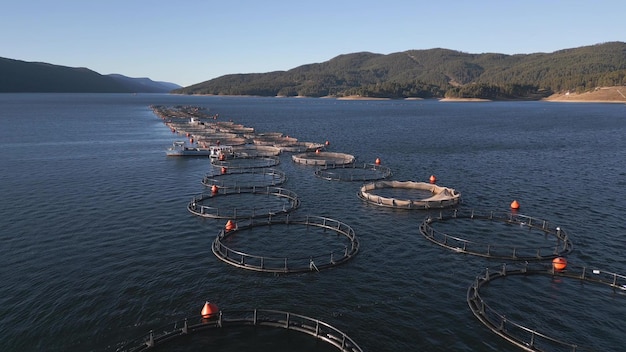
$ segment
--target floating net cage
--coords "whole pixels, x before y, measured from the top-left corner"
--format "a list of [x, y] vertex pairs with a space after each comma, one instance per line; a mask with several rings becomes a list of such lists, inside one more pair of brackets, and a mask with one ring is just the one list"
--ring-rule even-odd
[[[542, 275], [552, 277], [561, 277], [580, 281], [580, 283], [597, 285], [601, 287], [608, 287], [612, 292], [623, 296], [626, 292], [626, 276], [604, 270], [573, 266], [564, 261], [556, 261], [552, 263], [540, 262], [517, 262], [503, 265], [498, 268], [487, 269], [482, 273], [478, 275], [467, 291], [467, 302], [472, 312], [476, 318], [493, 332], [523, 350], [528, 351], [590, 351], [609, 350], [592, 346], [583, 346], [578, 343], [567, 342], [540, 332], [534, 327], [525, 326], [506, 314], [496, 309], [480, 296], [480, 292], [482, 288], [497, 279], [504, 279], [517, 275], [528, 277], [532, 275]], [[567, 319], [567, 313], [558, 313], [560, 319]]]
[[245, 137], [250, 139], [259, 138], [259, 139], [266, 138], [279, 138], [283, 136], [283, 132], [258, 132], [256, 133], [244, 134]]
[[[359, 198], [369, 203], [381, 206], [402, 209], [433, 209], [451, 207], [457, 205], [460, 201], [461, 194], [451, 188], [443, 187], [423, 182], [405, 181], [379, 181], [363, 185], [358, 193]], [[388, 196], [380, 194], [390, 190], [394, 191], [399, 195], [395, 196]], [[411, 198], [417, 193], [421, 198]]]
[[[455, 209], [447, 211], [442, 211], [437, 215], [427, 217], [421, 224], [419, 228], [422, 235], [430, 241], [455, 252], [477, 256], [496, 259], [526, 261], [537, 261], [549, 259], [568, 254], [573, 250], [573, 244], [563, 228], [551, 225], [548, 221], [514, 213]], [[466, 237], [471, 235], [474, 239], [461, 238], [459, 234], [452, 235], [445, 232], [446, 223], [456, 222], [450, 225], [450, 229], [459, 229], [459, 222], [464, 220], [469, 223], [463, 227], [463, 233]]]
[[256, 145], [246, 144], [241, 146], [235, 146], [233, 149], [236, 155], [243, 157], [265, 157], [278, 156], [281, 152], [281, 148], [269, 145]]
[[202, 140], [202, 138], [206, 138], [212, 140], [212, 141], [217, 140], [223, 139], [224, 140], [236, 138], [241, 138], [241, 136], [235, 133], [219, 132], [216, 130], [211, 128], [205, 127], [207, 128], [201, 128], [197, 131], [202, 133], [202, 134], [198, 140]]
[[255, 187], [278, 186], [282, 184], [286, 181], [286, 176], [283, 171], [273, 168], [259, 168], [243, 169], [237, 168], [230, 170], [224, 166], [219, 174], [207, 175], [202, 179], [202, 184], [208, 187], [215, 186], [219, 188], [238, 188]]
[[290, 137], [286, 136], [282, 136], [282, 134], [276, 135], [267, 135], [269, 134], [261, 135], [256, 134], [252, 139], [253, 143], [257, 145], [268, 145], [280, 147], [282, 146], [286, 146], [294, 144], [298, 142], [297, 138]]
[[206, 147], [212, 145], [240, 146], [246, 145], [247, 141], [245, 138], [237, 137], [230, 137], [228, 138], [209, 135], [205, 135], [201, 136], [197, 136], [196, 140], [198, 144]]
[[250, 134], [255, 132], [254, 128], [245, 126], [240, 124], [237, 124], [231, 121], [220, 121], [212, 123], [212, 127], [221, 132], [233, 133], [238, 134]]
[[325, 148], [325, 144], [310, 142], [296, 142], [292, 144], [280, 146], [280, 147], [283, 152], [295, 152], [299, 153], [306, 152], [313, 152], [317, 150], [321, 150]]
[[360, 165], [353, 164], [331, 165], [327, 165], [315, 171], [316, 176], [326, 180], [343, 181], [359, 181], [363, 182], [383, 179], [388, 178], [392, 175], [391, 169], [387, 167], [375, 164], [367, 163]]
[[[198, 342], [194, 344], [194, 337], [215, 337], [214, 333], [226, 337], [225, 342], [228, 343], [228, 332], [241, 332], [241, 329], [255, 329], [255, 337], [264, 338], [263, 329], [282, 329], [302, 335], [302, 339], [289, 335], [284, 336], [288, 348], [294, 349], [293, 344], [308, 345], [311, 338], [313, 343], [322, 342], [341, 352], [359, 352], [363, 351], [356, 342], [345, 333], [331, 325], [320, 320], [289, 312], [274, 310], [254, 309], [252, 310], [221, 310], [206, 317], [199, 316], [190, 318], [186, 318], [152, 330], [145, 335], [124, 343], [116, 352], [136, 352], [158, 350], [170, 350], [178, 347], [199, 350], [206, 347], [208, 343], [206, 339], [199, 338]], [[273, 334], [265, 334], [273, 339], [282, 338]], [[234, 342], [241, 335], [235, 334], [231, 336]], [[276, 341], [277, 345], [284, 341]]]
[[296, 209], [300, 206], [300, 201], [297, 194], [289, 190], [278, 187], [253, 187], [219, 188], [212, 190], [193, 197], [187, 207], [190, 212], [195, 215], [206, 218], [223, 219], [240, 219], [264, 217], [288, 213]]
[[[212, 245], [212, 250], [216, 257], [225, 262], [236, 267], [253, 271], [288, 274], [289, 273], [316, 272], [343, 264], [353, 258], [359, 250], [359, 243], [353, 229], [345, 223], [329, 218], [317, 216], [294, 216], [290, 214], [277, 217], [271, 216], [262, 220], [251, 219], [247, 222], [227, 223], [226, 227], [219, 232]], [[234, 242], [240, 248], [232, 248]], [[264, 248], [264, 253], [260, 253], [260, 248]], [[276, 255], [283, 252], [283, 256]]]
[[247, 157], [237, 156], [234, 158], [224, 160], [212, 159], [211, 162], [212, 165], [218, 167], [225, 167], [229, 169], [242, 168], [266, 168], [276, 166], [280, 164], [280, 159], [276, 156], [269, 156]]
[[298, 154], [292, 156], [292, 160], [297, 163], [307, 165], [341, 165], [350, 164], [355, 161], [355, 157], [349, 154], [332, 152], [325, 152], [318, 151], [314, 152], [309, 152]]

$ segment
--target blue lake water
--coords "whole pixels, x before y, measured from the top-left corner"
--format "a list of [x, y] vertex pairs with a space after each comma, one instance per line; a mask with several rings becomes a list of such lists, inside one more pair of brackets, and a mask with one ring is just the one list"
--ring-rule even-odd
[[[468, 287], [480, 272], [501, 262], [451, 252], [424, 239], [417, 228], [427, 213], [380, 208], [363, 202], [356, 195], [361, 183], [329, 181], [314, 177], [314, 167], [293, 163], [289, 153], [282, 154], [279, 167], [288, 177], [282, 186], [298, 194], [302, 204], [295, 213], [329, 217], [351, 225], [360, 241], [360, 253], [349, 263], [318, 273], [276, 275], [244, 271], [221, 262], [211, 253], [211, 243], [225, 221], [196, 218], [185, 209], [191, 197], [206, 190], [200, 182], [211, 166], [206, 158], [166, 158], [165, 149], [182, 136], [176, 135], [150, 110], [150, 105], [195, 105], [262, 132], [280, 132], [307, 142], [330, 143], [330, 150], [355, 155], [358, 162], [371, 163], [378, 157], [393, 173], [392, 180], [426, 181], [435, 174], [440, 185], [456, 189], [463, 195], [460, 207], [507, 211], [513, 199], [521, 203], [520, 213], [549, 221], [566, 229], [575, 245], [568, 262], [626, 274], [626, 105], [530, 102], [446, 103], [435, 101], [345, 101], [330, 99], [178, 96], [155, 94], [1, 94], [0, 103], [0, 347], [4, 351], [114, 351], [120, 344], [185, 317], [196, 316], [207, 299], [225, 310], [273, 309], [297, 313], [327, 322], [350, 335], [365, 351], [519, 351], [482, 325], [472, 314], [465, 299]], [[599, 350], [618, 350], [626, 344], [623, 321], [626, 311], [626, 296], [565, 280], [509, 278], [489, 285], [485, 296], [520, 319], [520, 323]], [[219, 351], [273, 351], [324, 350], [324, 345], [315, 347], [281, 343], [281, 335], [260, 333], [204, 343]], [[462, 236], [467, 222], [445, 228]], [[180, 351], [206, 349], [187, 347], [184, 340], [177, 345]], [[559, 316], [559, 327], [546, 317]]]

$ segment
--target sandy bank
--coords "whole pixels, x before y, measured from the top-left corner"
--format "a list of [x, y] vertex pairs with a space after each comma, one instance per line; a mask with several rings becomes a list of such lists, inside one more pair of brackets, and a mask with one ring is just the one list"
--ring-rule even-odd
[[356, 95], [358, 96], [352, 96], [338, 97], [337, 100], [392, 100], [389, 98], [384, 98], [366, 97], [360, 96]]
[[488, 99], [470, 98], [442, 98], [444, 99], [439, 99], [440, 102], [488, 102], [493, 101]]
[[593, 92], [577, 93], [570, 93], [570, 92], [554, 94], [544, 99], [544, 101], [555, 102], [598, 103], [626, 103], [626, 86], [617, 86], [615, 87], [597, 87]]

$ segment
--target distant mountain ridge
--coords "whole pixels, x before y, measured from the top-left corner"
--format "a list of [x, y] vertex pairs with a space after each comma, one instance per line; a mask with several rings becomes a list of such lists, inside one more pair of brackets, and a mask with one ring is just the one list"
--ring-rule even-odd
[[117, 74], [103, 75], [86, 68], [75, 68], [38, 62], [29, 62], [5, 58], [0, 58], [0, 93], [23, 92], [60, 93], [64, 92], [73, 93], [78, 92], [83, 93], [167, 93], [182, 86], [173, 83], [152, 81], [148, 78], [132, 78]]
[[132, 78], [118, 74], [110, 74], [106, 76], [111, 77], [121, 83], [128, 87], [134, 87], [136, 92], [140, 92], [147, 93], [147, 92], [160, 93], [169, 92], [175, 89], [183, 88], [179, 85], [174, 83], [158, 81], [154, 81], [148, 78]]
[[186, 87], [167, 82], [155, 82], [148, 78], [132, 78], [117, 74], [103, 75], [86, 68], [76, 68], [43, 63], [0, 58], [0, 92], [83, 92], [106, 93], [161, 93], [227, 95], [338, 97], [405, 98], [474, 98], [498, 100], [514, 99], [537, 100], [555, 93], [571, 92], [576, 93], [590, 92], [597, 87], [626, 86], [626, 42], [608, 42], [588, 46], [545, 53], [507, 55], [495, 53], [471, 54], [448, 49], [409, 50], [390, 54], [363, 52], [340, 55], [325, 62], [302, 65], [291, 70], [246, 74], [229, 74]]
[[326, 62], [303, 65], [287, 71], [246, 74], [230, 74], [172, 91], [178, 94], [246, 95], [271, 96], [308, 96], [313, 97], [332, 96], [337, 97], [354, 96], [384, 98], [474, 98], [497, 99], [539, 99], [553, 93], [566, 91], [583, 92], [602, 86], [617, 86], [626, 85], [626, 42], [608, 42], [599, 44], [547, 53], [521, 54], [511, 55], [492, 53], [472, 54], [446, 49], [410, 50], [386, 55], [364, 52], [340, 55]]

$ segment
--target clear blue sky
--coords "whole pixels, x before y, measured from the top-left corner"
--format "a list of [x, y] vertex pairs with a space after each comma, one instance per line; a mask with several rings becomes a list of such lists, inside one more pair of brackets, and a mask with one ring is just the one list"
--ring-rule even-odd
[[112, 0], [100, 1], [78, 0], [0, 0], [0, 57], [74, 67], [86, 67], [102, 74], [117, 73], [132, 77], [148, 77], [154, 80], [172, 82], [185, 86], [233, 73], [251, 73], [290, 69], [305, 64], [327, 61], [337, 55], [364, 51], [386, 54], [414, 49], [446, 48], [471, 53], [497, 52], [507, 54], [548, 52], [612, 41], [626, 41], [626, 0], [584, 0], [464, 1], [459, 0], [439, 1], [400, 0], [392, 1], [350, 1], [196, 0], [167, 1], [149, 0]]

